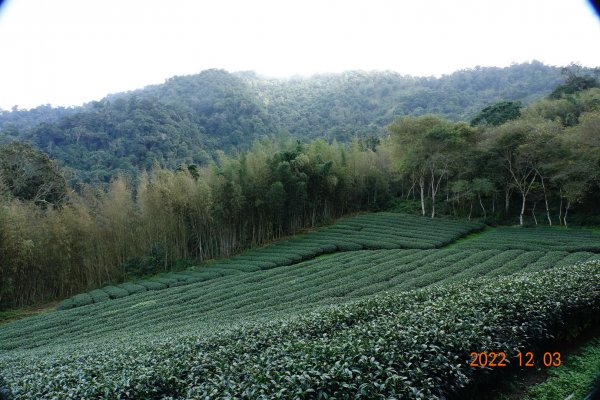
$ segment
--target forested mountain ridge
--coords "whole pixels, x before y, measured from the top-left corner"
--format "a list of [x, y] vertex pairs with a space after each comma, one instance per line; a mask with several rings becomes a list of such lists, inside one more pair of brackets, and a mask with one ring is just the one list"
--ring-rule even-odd
[[152, 86], [137, 91], [112, 95], [102, 100], [88, 103], [77, 112], [50, 122], [42, 122], [25, 129], [15, 129], [15, 124], [5, 124], [0, 133], [0, 143], [16, 139], [27, 140], [72, 171], [72, 181], [106, 182], [118, 174], [130, 175], [142, 169], [149, 169], [155, 164], [171, 168], [181, 164], [206, 164], [214, 155], [215, 149], [224, 150], [230, 153], [249, 144], [256, 138], [274, 131], [274, 127], [267, 115], [240, 79], [224, 71], [210, 70], [197, 75], [193, 83], [184, 77], [171, 78], [163, 85]]
[[519, 100], [525, 104], [546, 95], [563, 80], [560, 68], [533, 62], [502, 68], [478, 68], [459, 71], [441, 78], [404, 76], [391, 72], [349, 72], [283, 80], [262, 78], [251, 72], [232, 74], [222, 70], [206, 70], [197, 75], [174, 77], [161, 84], [130, 92], [115, 94], [74, 109], [41, 107], [28, 111], [0, 112], [0, 143], [21, 140], [29, 141], [69, 170], [71, 181], [106, 182], [118, 173], [130, 175], [157, 164], [170, 169], [182, 164], [205, 164], [215, 157], [216, 149], [231, 153], [247, 148], [257, 138], [286, 132], [302, 140], [320, 137], [330, 140], [348, 141], [355, 136], [379, 134], [398, 116], [436, 113], [453, 120], [468, 120], [484, 107], [499, 100]]
[[547, 66], [534, 62], [503, 68], [478, 68], [462, 70], [439, 78], [406, 76], [393, 72], [373, 72], [351, 71], [340, 74], [315, 75], [309, 79], [270, 80], [262, 79], [251, 74], [241, 75], [261, 92], [261, 97], [266, 99], [269, 112], [279, 125], [289, 130], [293, 135], [311, 138], [323, 137], [345, 141], [351, 136], [379, 133], [397, 117], [408, 115], [440, 114], [451, 120], [469, 120], [485, 106], [500, 100], [519, 100], [525, 105], [550, 93], [563, 79], [560, 68]]

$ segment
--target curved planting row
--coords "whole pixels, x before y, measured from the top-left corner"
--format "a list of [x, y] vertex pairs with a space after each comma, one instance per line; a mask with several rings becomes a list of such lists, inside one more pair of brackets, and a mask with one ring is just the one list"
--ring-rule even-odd
[[224, 277], [162, 291], [149, 291], [115, 300], [19, 321], [6, 325], [0, 331], [0, 352], [26, 348], [44, 348], [48, 346], [87, 346], [101, 338], [111, 343], [147, 332], [158, 335], [188, 330], [207, 330], [210, 325], [228, 323], [242, 319], [254, 319], [281, 312], [294, 312], [313, 308], [318, 304], [340, 303], [386, 291], [404, 291], [453, 282], [462, 282], [470, 278], [489, 277], [529, 270], [540, 271], [568, 262], [573, 254], [579, 254], [579, 260], [600, 259], [600, 255], [589, 253], [559, 253], [527, 252], [520, 250], [503, 251], [493, 250], [475, 252], [453, 248], [422, 250], [384, 250], [344, 252], [284, 267]]
[[470, 240], [457, 244], [457, 247], [465, 249], [491, 249], [506, 250], [510, 249], [555, 251], [576, 252], [589, 252], [600, 253], [600, 234], [588, 229], [556, 227], [541, 227], [500, 227], [496, 229], [487, 231]]
[[[196, 333], [190, 328], [184, 335], [154, 333], [154, 339], [128, 337], [120, 342], [111, 341], [90, 343], [84, 348], [68, 343], [48, 351], [0, 354], [0, 381], [16, 399], [59, 398], [181, 399], [186, 398], [376, 398], [431, 399], [464, 398], [465, 391], [504, 371], [498, 368], [475, 368], [469, 366], [471, 352], [506, 352], [508, 368], [515, 368], [517, 351], [537, 351], [539, 345], [588, 323], [600, 315], [600, 263], [591, 263], [499, 278], [471, 280], [421, 290], [378, 295], [344, 304], [320, 308], [306, 314], [287, 317], [289, 310], [269, 322], [240, 325], [214, 332]], [[447, 252], [445, 256], [455, 259], [458, 253]], [[170, 315], [164, 315], [166, 320], [177, 319]], [[490, 260], [503, 253], [497, 251]]]
[[145, 280], [109, 286], [86, 293], [76, 295], [59, 303], [56, 309], [63, 310], [119, 298], [146, 291], [159, 290], [208, 280], [234, 274], [258, 271], [293, 264], [325, 254], [341, 251], [353, 251], [365, 249], [429, 249], [438, 248], [454, 241], [460, 237], [484, 228], [482, 224], [473, 222], [438, 219], [434, 220], [422, 217], [392, 213], [382, 212], [347, 218], [329, 227], [313, 232], [296, 236], [290, 239], [261, 248], [248, 250], [237, 256], [202, 267], [175, 273], [164, 274]]

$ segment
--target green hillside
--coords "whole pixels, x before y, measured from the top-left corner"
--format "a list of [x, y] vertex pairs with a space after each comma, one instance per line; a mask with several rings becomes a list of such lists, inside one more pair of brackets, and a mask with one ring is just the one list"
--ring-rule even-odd
[[254, 140], [264, 136], [274, 137], [286, 132], [301, 140], [321, 138], [346, 142], [357, 136], [380, 135], [385, 133], [385, 127], [400, 116], [436, 113], [453, 120], [469, 120], [489, 104], [502, 100], [517, 100], [526, 105], [549, 94], [563, 79], [559, 68], [533, 62], [502, 68], [478, 68], [460, 71], [437, 78], [404, 76], [391, 72], [352, 72], [282, 80], [264, 78], [252, 73], [230, 73], [220, 70], [206, 70], [196, 75], [172, 77], [163, 84], [129, 92], [114, 94], [80, 107], [69, 109], [43, 106], [29, 110], [0, 111], [0, 144], [14, 140], [29, 141], [68, 169], [73, 182], [106, 182], [118, 173], [135, 176], [141, 169], [149, 169], [156, 163], [167, 168], [174, 168], [183, 163], [203, 165], [216, 158], [216, 150], [222, 150], [230, 154], [249, 147]]
[[[0, 384], [17, 399], [50, 398], [306, 398], [345, 397], [459, 398], [499, 372], [468, 367], [471, 351], [505, 351], [514, 364], [517, 350], [532, 349], [546, 340], [590, 323], [600, 313], [600, 254], [560, 247], [570, 231], [562, 229], [501, 229], [485, 231], [452, 246], [461, 237], [482, 228], [476, 223], [380, 213], [345, 219], [331, 227], [239, 255], [194, 271], [231, 271], [209, 279], [164, 289], [147, 291], [15, 322], [0, 327]], [[525, 250], [518, 246], [498, 248], [493, 243], [513, 243], [508, 238], [526, 230], [532, 242], [538, 233], [546, 248]], [[600, 234], [575, 231], [575, 236], [591, 250], [597, 249]], [[477, 247], [460, 248], [480, 241]]]
[[385, 132], [383, 128], [400, 116], [417, 116], [430, 113], [442, 115], [453, 121], [469, 121], [484, 107], [501, 100], [517, 100], [526, 105], [547, 95], [563, 80], [559, 68], [547, 66], [535, 61], [531, 63], [517, 64], [504, 68], [479, 67], [459, 71], [439, 77], [413, 77], [391, 72], [375, 72], [353, 71], [340, 74], [327, 74], [314, 76], [309, 79], [295, 78], [287, 80], [269, 80], [250, 74], [241, 75], [260, 93], [260, 97], [265, 100], [269, 114], [275, 118], [278, 125], [286, 129], [293, 135], [305, 138], [324, 138], [346, 141], [354, 135], [380, 134]]

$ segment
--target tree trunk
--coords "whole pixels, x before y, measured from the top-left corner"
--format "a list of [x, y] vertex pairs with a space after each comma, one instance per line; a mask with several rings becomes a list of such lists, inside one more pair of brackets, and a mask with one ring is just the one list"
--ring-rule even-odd
[[478, 192], [478, 195], [479, 203], [482, 209], [484, 214], [484, 218], [487, 218], [486, 210], [482, 202], [482, 200], [480, 195]]
[[400, 197], [403, 198], [404, 196], [404, 178], [405, 177], [401, 178], [400, 183], [401, 187], [400, 188], [401, 194], [400, 192]]
[[471, 218], [473, 206], [473, 202], [471, 199], [470, 204], [470, 209], [468, 217], [468, 220], [472, 219]]
[[522, 206], [520, 216], [520, 224], [522, 227], [523, 223], [523, 216], [525, 211], [526, 199], [528, 193], [534, 182], [536, 178], [536, 177], [535, 173], [533, 177], [526, 189], [522, 188], [520, 189], [522, 196]]
[[422, 174], [419, 179], [420, 193], [421, 205], [422, 211], [422, 215], [425, 216], [425, 211], [424, 192], [424, 185], [425, 187], [424, 177]]
[[548, 221], [550, 226], [552, 226], [552, 221], [550, 215], [549, 208], [546, 191], [544, 180], [543, 176], [540, 175], [542, 187], [543, 189], [545, 205], [546, 209], [546, 213]]
[[435, 203], [436, 191], [434, 186], [435, 184], [435, 176], [432, 169], [431, 193], [432, 203], [432, 209], [431, 218], [434, 218], [435, 216]]
[[571, 201], [569, 200], [568, 199], [567, 204], [565, 209], [564, 220], [563, 218], [564, 224], [564, 226], [567, 227], [567, 219], [568, 211], [570, 207]]
[[525, 210], [526, 200], [526, 194], [524, 193], [522, 193], [522, 205], [520, 214], [519, 218], [519, 222], [522, 227], [523, 225], [523, 219]]
[[412, 174], [411, 177], [412, 180], [412, 184], [407, 194], [407, 199], [409, 198], [411, 193], [412, 193], [412, 197], [414, 201], [416, 198], [415, 192], [416, 180], [414, 174]]
[[435, 218], [435, 202], [436, 196], [439, 191], [441, 183], [445, 175], [445, 173], [443, 170], [437, 181], [435, 176], [436, 166], [435, 162], [433, 162], [430, 167], [431, 175], [431, 184], [430, 191], [431, 189], [432, 207], [432, 211], [431, 218]]
[[559, 191], [560, 199], [558, 221], [559, 219], [559, 225], [561, 225], [563, 224], [562, 219], [562, 208], [563, 200], [562, 191], [561, 188]]
[[532, 214], [534, 219], [535, 224], [538, 225], [538, 223], [535, 213], [535, 209], [537, 202], [534, 202], [532, 210]]

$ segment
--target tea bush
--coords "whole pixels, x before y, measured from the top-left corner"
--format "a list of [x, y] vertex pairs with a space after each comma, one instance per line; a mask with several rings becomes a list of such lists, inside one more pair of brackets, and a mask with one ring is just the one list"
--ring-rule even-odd
[[[498, 369], [469, 367], [471, 351], [505, 351], [510, 366], [516, 363], [515, 353], [526, 349], [530, 350], [566, 330], [566, 320], [586, 324], [600, 315], [600, 266], [597, 262], [503, 277], [469, 280], [454, 284], [444, 284], [424, 290], [384, 293], [343, 304], [323, 306], [307, 313], [284, 312], [270, 316], [268, 321], [240, 321], [232, 326], [195, 333], [193, 328], [184, 334], [147, 334], [120, 340], [97, 340], [87, 344], [82, 336], [74, 344], [54, 345], [53, 351], [17, 351], [0, 355], [0, 368], [6, 386], [17, 399], [51, 398], [114, 398], [129, 399], [236, 398], [261, 399], [284, 398], [380, 398], [433, 399], [460, 398], [463, 391], [487, 376], [498, 373]], [[163, 320], [174, 319], [173, 314], [167, 314]], [[146, 307], [152, 308], [159, 303], [149, 303]]]

